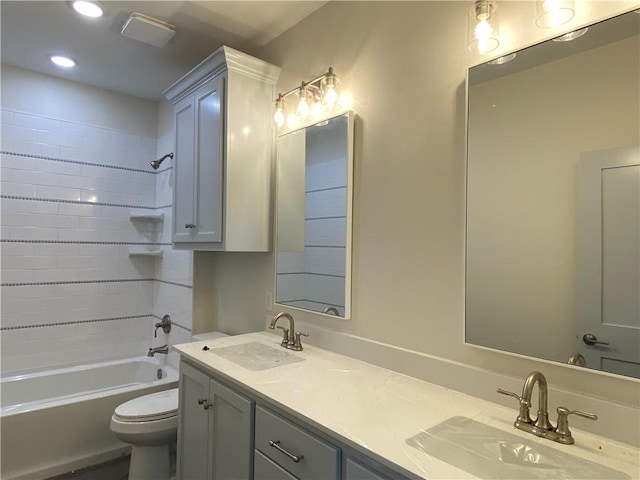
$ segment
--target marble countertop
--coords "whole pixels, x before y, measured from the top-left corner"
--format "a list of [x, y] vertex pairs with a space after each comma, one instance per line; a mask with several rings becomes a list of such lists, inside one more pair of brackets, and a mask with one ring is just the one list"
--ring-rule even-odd
[[[302, 352], [294, 352], [282, 349], [282, 363], [272, 368], [259, 370], [257, 364], [240, 365], [224, 348], [247, 343], [257, 343], [280, 349], [280, 335], [262, 332], [178, 345], [171, 347], [185, 358], [227, 381], [238, 386], [303, 421], [382, 463], [418, 478], [447, 479], [479, 478], [409, 444], [408, 440], [454, 417], [465, 417], [521, 438], [525, 444], [551, 449], [622, 472], [633, 479], [640, 478], [639, 449], [590, 434], [572, 427], [575, 445], [563, 445], [516, 430], [512, 424], [517, 415], [517, 408], [511, 409], [319, 348], [305, 345]], [[287, 364], [292, 357], [297, 361]]]

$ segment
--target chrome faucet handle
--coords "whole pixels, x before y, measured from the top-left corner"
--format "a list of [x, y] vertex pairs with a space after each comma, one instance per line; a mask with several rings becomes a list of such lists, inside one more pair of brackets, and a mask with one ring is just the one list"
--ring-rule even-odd
[[286, 347], [289, 343], [290, 342], [289, 329], [282, 326], [277, 326], [277, 328], [283, 330], [283, 339], [281, 343], [281, 346]]
[[291, 350], [299, 351], [303, 350], [303, 348], [301, 342], [301, 336], [309, 337], [309, 333], [295, 332], [295, 334], [293, 344], [291, 344], [288, 348], [293, 349]]
[[504, 395], [511, 396], [517, 399], [519, 403], [519, 413], [517, 418], [515, 422], [516, 424], [521, 423], [525, 423], [529, 424], [534, 423], [530, 416], [530, 409], [531, 405], [530, 402], [525, 399], [521, 396], [513, 392], [507, 391], [498, 387], [497, 392]]
[[573, 444], [574, 440], [569, 429], [568, 416], [573, 414], [594, 421], [598, 419], [597, 415], [585, 412], [574, 410], [570, 410], [564, 407], [558, 407], [556, 410], [558, 414], [557, 426], [555, 430], [558, 437], [558, 442], [566, 444]]

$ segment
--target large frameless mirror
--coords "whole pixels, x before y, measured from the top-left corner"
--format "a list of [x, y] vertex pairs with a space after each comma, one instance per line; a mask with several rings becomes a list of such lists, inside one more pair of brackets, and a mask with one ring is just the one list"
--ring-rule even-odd
[[640, 378], [640, 99], [640, 14], [632, 11], [573, 33], [574, 41], [562, 36], [517, 52], [510, 63], [490, 62], [470, 68], [468, 79], [468, 112], [467, 233], [465, 339], [468, 344]]
[[312, 311], [343, 318], [350, 318], [351, 286], [351, 251], [353, 132], [354, 117], [352, 112], [346, 112], [312, 125], [280, 135], [277, 142], [276, 260], [276, 304]]

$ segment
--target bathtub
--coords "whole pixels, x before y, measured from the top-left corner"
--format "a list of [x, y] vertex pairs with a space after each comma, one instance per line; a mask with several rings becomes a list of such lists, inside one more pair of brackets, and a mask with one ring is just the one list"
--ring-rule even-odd
[[177, 369], [164, 363], [167, 357], [141, 357], [8, 377], [0, 379], [0, 450], [2, 454], [0, 479], [34, 479], [45, 478], [115, 458], [128, 452], [130, 447], [116, 439], [109, 429], [110, 418], [116, 406], [125, 401], [145, 394], [177, 386], [178, 376]]

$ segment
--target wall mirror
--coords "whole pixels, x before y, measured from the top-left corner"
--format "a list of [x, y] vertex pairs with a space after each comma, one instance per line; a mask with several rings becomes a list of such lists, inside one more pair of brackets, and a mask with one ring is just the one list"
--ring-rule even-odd
[[631, 377], [640, 378], [640, 151], [640, 15], [633, 11], [590, 26], [583, 35], [569, 42], [560, 37], [517, 52], [510, 63], [489, 62], [468, 69], [468, 127], [465, 343]]
[[350, 319], [351, 285], [351, 250], [353, 131], [354, 117], [352, 112], [345, 112], [311, 125], [279, 135], [277, 142], [276, 258], [276, 304]]

